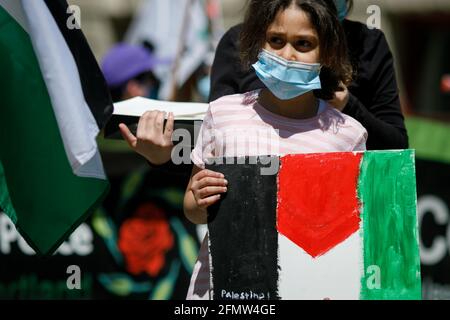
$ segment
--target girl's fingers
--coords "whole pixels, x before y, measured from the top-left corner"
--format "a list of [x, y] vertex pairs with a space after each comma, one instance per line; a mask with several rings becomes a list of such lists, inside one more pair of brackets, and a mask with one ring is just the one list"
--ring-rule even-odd
[[202, 208], [206, 208], [212, 205], [218, 201], [222, 197], [219, 195], [215, 195], [207, 198], [197, 200], [197, 205]]
[[151, 130], [152, 125], [152, 121], [153, 123], [156, 112], [157, 111], [146, 111], [140, 118], [138, 123], [137, 136], [139, 138], [144, 140], [144, 139], [150, 135], [152, 133], [148, 130]]
[[227, 180], [222, 178], [205, 177], [201, 179], [196, 181], [196, 187], [197, 189], [201, 189], [207, 187], [226, 187], [228, 184]]
[[156, 116], [155, 117], [154, 123], [154, 127], [157, 133], [162, 135], [163, 133], [163, 128], [165, 116], [166, 113], [164, 112], [157, 112]]
[[197, 191], [197, 195], [196, 198], [199, 199], [204, 199], [209, 197], [212, 196], [227, 192], [227, 188], [225, 187], [207, 187], [200, 189]]
[[165, 139], [171, 140], [173, 131], [174, 129], [174, 116], [172, 112], [170, 112], [165, 126], [164, 133]]
[[223, 179], [224, 177], [224, 175], [218, 172], [213, 171], [205, 169], [200, 171], [192, 178], [195, 180], [200, 180], [203, 178], [209, 177], [214, 178], [219, 178]]
[[119, 126], [120, 131], [124, 139], [128, 144], [131, 148], [135, 148], [136, 146], [137, 139], [125, 124], [121, 123]]

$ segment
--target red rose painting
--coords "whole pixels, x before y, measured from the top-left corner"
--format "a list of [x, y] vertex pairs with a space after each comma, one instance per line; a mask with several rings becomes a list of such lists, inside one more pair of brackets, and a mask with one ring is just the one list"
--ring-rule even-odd
[[138, 275], [142, 273], [146, 273], [152, 277], [156, 277], [162, 269], [166, 261], [166, 253], [174, 246], [174, 237], [170, 229], [170, 227], [163, 210], [151, 203], [147, 203], [140, 206], [132, 217], [126, 220], [120, 228], [118, 244], [120, 249], [124, 255], [128, 271], [134, 275]]

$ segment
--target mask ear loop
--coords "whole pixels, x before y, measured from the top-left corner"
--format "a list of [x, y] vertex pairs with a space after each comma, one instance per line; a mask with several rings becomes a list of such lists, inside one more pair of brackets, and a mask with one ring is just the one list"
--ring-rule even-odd
[[319, 76], [320, 76], [322, 71], [323, 65], [321, 64], [318, 71]]

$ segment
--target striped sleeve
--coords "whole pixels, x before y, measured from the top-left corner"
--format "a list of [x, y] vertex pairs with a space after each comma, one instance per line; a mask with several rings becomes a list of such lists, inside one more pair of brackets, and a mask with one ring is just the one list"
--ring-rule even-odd
[[366, 142], [368, 137], [368, 133], [367, 133], [366, 129], [363, 128], [363, 131], [360, 136], [356, 143], [354, 148], [353, 151], [365, 151], [367, 150], [366, 146]]
[[211, 106], [207, 112], [204, 119], [199, 133], [197, 142], [194, 149], [191, 154], [191, 159], [194, 164], [198, 167], [204, 169], [205, 165], [206, 159], [214, 157], [215, 151], [215, 141], [213, 120], [211, 110]]

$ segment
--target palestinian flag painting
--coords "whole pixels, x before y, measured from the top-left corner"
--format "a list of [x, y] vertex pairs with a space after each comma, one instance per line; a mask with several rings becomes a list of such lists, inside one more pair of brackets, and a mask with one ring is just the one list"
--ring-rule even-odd
[[215, 299], [315, 299], [348, 300], [421, 299], [420, 265], [417, 218], [416, 213], [416, 192], [414, 154], [412, 150], [395, 151], [374, 151], [359, 153], [337, 153], [290, 155], [282, 157], [270, 157], [271, 162], [279, 164], [278, 174], [264, 176], [262, 169], [267, 167], [267, 162], [257, 158], [226, 159], [226, 164], [212, 164], [207, 168], [223, 173], [228, 181], [228, 192], [219, 203], [209, 208], [209, 238], [211, 261], [211, 277]]
[[68, 27], [67, 1], [63, 0], [0, 0], [0, 203], [0, 207], [15, 224], [20, 233], [37, 253], [49, 254], [56, 250], [59, 246], [99, 203], [107, 192], [109, 186], [103, 167], [96, 141], [97, 135], [112, 113], [112, 102], [102, 74], [81, 30]]

